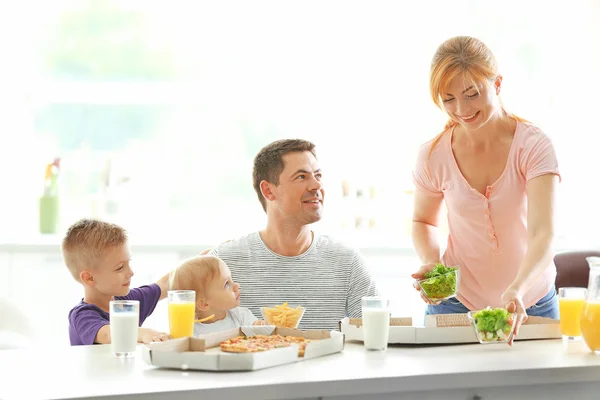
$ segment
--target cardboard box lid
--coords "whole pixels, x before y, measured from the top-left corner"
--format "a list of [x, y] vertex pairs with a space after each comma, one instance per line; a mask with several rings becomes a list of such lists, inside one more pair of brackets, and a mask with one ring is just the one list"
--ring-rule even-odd
[[[344, 347], [344, 336], [341, 332], [333, 331], [305, 331], [287, 328], [277, 328], [273, 326], [250, 326], [237, 328], [196, 337], [190, 337], [177, 339], [145, 345], [143, 349], [143, 358], [148, 364], [166, 368], [208, 370], [218, 371], [233, 370], [255, 370], [317, 357], [342, 351]], [[261, 352], [253, 353], [227, 353], [220, 350], [220, 342], [239, 336], [252, 336], [257, 334], [278, 334], [284, 336], [297, 336], [315, 340], [306, 346], [304, 357], [298, 357], [298, 345]]]
[[[425, 318], [425, 327], [449, 327], [472, 326], [467, 314], [439, 314], [437, 315], [427, 315]], [[529, 316], [527, 320], [523, 325], [536, 325], [559, 324], [559, 320], [535, 316]]]
[[[412, 326], [412, 317], [391, 317], [390, 320], [390, 326]], [[346, 323], [358, 327], [362, 327], [362, 318], [344, 318], [339, 324]]]
[[[388, 344], [441, 344], [464, 343], [478, 343], [475, 333], [466, 314], [426, 315], [424, 327], [418, 326], [412, 326], [411, 318], [392, 318], [390, 325]], [[531, 316], [521, 327], [519, 334], [515, 340], [545, 339], [561, 338], [559, 320]], [[345, 318], [340, 323], [340, 331], [344, 333], [347, 339], [363, 341], [362, 320]]]

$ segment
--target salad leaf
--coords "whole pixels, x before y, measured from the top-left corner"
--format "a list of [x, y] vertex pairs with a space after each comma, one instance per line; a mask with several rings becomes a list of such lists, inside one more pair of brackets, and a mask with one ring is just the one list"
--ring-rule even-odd
[[476, 328], [479, 333], [482, 340], [489, 341], [496, 341], [500, 339], [505, 339], [507, 335], [511, 332], [512, 326], [512, 315], [504, 308], [493, 308], [488, 307], [488, 308], [473, 313], [472, 316], [476, 321]]
[[425, 273], [425, 278], [430, 278], [443, 275], [450, 272], [455, 271], [458, 269], [455, 267], [447, 267], [440, 263], [437, 263], [435, 267], [432, 270]]
[[432, 270], [425, 273], [426, 280], [420, 282], [420, 286], [429, 298], [436, 299], [444, 298], [453, 295], [456, 291], [456, 267], [447, 267], [440, 263], [438, 263]]

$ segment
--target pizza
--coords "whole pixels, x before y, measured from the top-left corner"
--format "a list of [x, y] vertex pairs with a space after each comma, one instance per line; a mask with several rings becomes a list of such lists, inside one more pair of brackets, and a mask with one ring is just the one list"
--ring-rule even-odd
[[267, 351], [278, 348], [288, 347], [293, 344], [299, 344], [299, 349], [298, 356], [303, 358], [306, 346], [311, 340], [302, 337], [273, 335], [256, 335], [254, 336], [240, 336], [221, 342], [220, 347], [222, 351], [232, 353], [247, 353]]

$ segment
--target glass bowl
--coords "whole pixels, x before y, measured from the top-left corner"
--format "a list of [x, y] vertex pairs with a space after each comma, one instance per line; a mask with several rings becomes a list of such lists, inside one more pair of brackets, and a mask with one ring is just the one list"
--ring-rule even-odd
[[505, 308], [495, 308], [487, 307], [486, 309], [475, 311], [469, 311], [467, 314], [478, 340], [482, 344], [491, 344], [508, 343], [511, 339], [514, 333], [514, 324], [517, 314], [508, 312]]
[[261, 307], [261, 315], [268, 325], [273, 325], [278, 327], [291, 328], [297, 328], [306, 310], [303, 306], [292, 306], [285, 303], [282, 305], [278, 305], [271, 307]]
[[455, 297], [459, 291], [460, 279], [460, 268], [456, 267], [458, 269], [445, 273], [445, 274], [423, 279], [417, 281], [419, 284], [421, 293], [428, 299], [434, 303]]

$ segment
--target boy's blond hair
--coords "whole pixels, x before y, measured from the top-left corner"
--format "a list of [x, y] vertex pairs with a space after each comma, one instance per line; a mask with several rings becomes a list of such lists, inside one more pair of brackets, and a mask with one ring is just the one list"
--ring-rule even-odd
[[169, 284], [169, 290], [195, 290], [197, 299], [205, 294], [209, 283], [214, 279], [220, 275], [220, 264], [221, 260], [215, 256], [201, 255], [186, 260], [176, 269], [171, 274]]
[[69, 227], [65, 236], [62, 242], [62, 252], [65, 263], [70, 272], [76, 281], [80, 282], [80, 274], [82, 270], [95, 268], [98, 263], [102, 261], [105, 251], [110, 248], [121, 245], [127, 242], [128, 238], [125, 229], [115, 224], [93, 219], [81, 219]]

